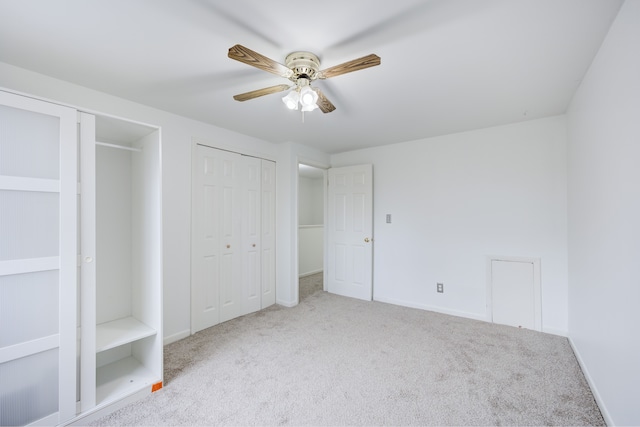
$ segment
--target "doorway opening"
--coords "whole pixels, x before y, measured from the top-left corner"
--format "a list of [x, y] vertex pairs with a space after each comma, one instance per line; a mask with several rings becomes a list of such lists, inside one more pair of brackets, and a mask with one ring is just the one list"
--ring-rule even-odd
[[319, 291], [325, 290], [324, 270], [325, 262], [324, 258], [325, 248], [325, 229], [326, 171], [320, 168], [300, 163], [298, 171], [298, 296], [299, 302]]

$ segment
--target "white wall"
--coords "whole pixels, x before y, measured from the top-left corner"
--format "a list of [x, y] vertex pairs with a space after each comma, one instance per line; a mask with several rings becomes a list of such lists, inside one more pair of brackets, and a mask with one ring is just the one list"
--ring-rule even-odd
[[[277, 161], [277, 179], [281, 178], [284, 188], [278, 187], [278, 213], [295, 211], [296, 207], [292, 205], [296, 198], [290, 196], [290, 176], [297, 177], [298, 167], [293, 148], [287, 145], [282, 147], [233, 132], [82, 87], [0, 62], [0, 87], [64, 103], [78, 107], [156, 125], [162, 126], [163, 177], [164, 332], [165, 343], [187, 336], [190, 330], [190, 236], [191, 150], [193, 137], [211, 142], [216, 146]], [[297, 233], [283, 229], [278, 241], [278, 275], [284, 277], [280, 291], [287, 300], [292, 292], [291, 272], [297, 270], [297, 258], [292, 255], [292, 247], [295, 248], [295, 239], [290, 235]], [[292, 224], [279, 221], [277, 226], [291, 228]], [[297, 276], [295, 282], [297, 289]]]
[[277, 268], [278, 273], [277, 280], [277, 303], [284, 306], [295, 306], [298, 302], [298, 252], [297, 248], [298, 236], [298, 204], [296, 203], [298, 195], [298, 187], [299, 165], [301, 163], [321, 168], [329, 168], [329, 155], [308, 147], [289, 142], [278, 145], [280, 163], [277, 169], [277, 177], [278, 189], [277, 194], [278, 206], [282, 207], [278, 213], [277, 224], [278, 237]]
[[96, 306], [96, 323], [103, 323], [132, 315], [132, 247], [131, 243], [132, 239], [132, 157], [131, 152], [96, 145], [96, 259], [100, 260], [96, 265], [96, 296], [98, 300]]
[[298, 221], [300, 225], [298, 229], [298, 272], [299, 276], [303, 276], [320, 272], [323, 270], [324, 255], [324, 228], [322, 225], [324, 221], [324, 179], [299, 176], [298, 183]]
[[324, 255], [324, 227], [321, 225], [313, 225], [309, 226], [300, 226], [298, 230], [298, 242], [299, 248], [298, 252], [299, 256], [298, 271], [300, 277], [321, 272], [323, 271]]
[[323, 224], [324, 218], [324, 178], [312, 178], [299, 176], [298, 206], [299, 208], [298, 215], [299, 225], [316, 225]]
[[[542, 324], [545, 331], [563, 334], [567, 331], [566, 184], [566, 124], [563, 116], [345, 153], [331, 156], [332, 167], [372, 163], [374, 179], [374, 299], [409, 306], [434, 310], [473, 318], [486, 319], [486, 256], [492, 255], [541, 258], [542, 304]], [[436, 282], [444, 283], [445, 293], [436, 294]], [[392, 214], [392, 224], [385, 223], [385, 214]]]
[[569, 145], [568, 153], [569, 165], [568, 179], [569, 199], [568, 207], [569, 229], [569, 336], [609, 425], [640, 425], [640, 306], [640, 118], [640, 1], [629, 0], [624, 3], [601, 48], [573, 100], [568, 113]]

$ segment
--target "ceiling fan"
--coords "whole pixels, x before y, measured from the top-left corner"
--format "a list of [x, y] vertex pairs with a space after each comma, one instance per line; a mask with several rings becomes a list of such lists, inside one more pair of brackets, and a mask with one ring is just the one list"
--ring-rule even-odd
[[237, 44], [229, 49], [228, 56], [230, 58], [291, 80], [295, 85], [283, 84], [269, 87], [240, 94], [233, 96], [236, 101], [244, 101], [294, 88], [290, 93], [283, 97], [283, 102], [291, 109], [298, 109], [299, 103], [302, 111], [312, 111], [318, 107], [324, 114], [335, 110], [335, 107], [318, 88], [311, 88], [311, 82], [317, 79], [325, 79], [379, 65], [382, 61], [377, 55], [373, 54], [322, 70], [320, 70], [320, 62], [318, 57], [313, 53], [302, 51], [294, 52], [286, 56], [284, 65], [241, 45]]

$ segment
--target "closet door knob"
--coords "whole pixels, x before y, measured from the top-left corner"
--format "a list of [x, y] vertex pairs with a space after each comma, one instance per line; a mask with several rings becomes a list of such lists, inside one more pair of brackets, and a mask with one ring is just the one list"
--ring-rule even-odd
[[256, 246], [255, 242], [253, 245], [252, 243], [252, 247], [256, 247]]
[[232, 246], [229, 244], [227, 244], [226, 247], [228, 249]]
[[91, 263], [93, 262], [93, 258], [89, 256], [88, 256], [84, 258], [84, 262], [87, 263]]
[[371, 240], [367, 237], [368, 238], [364, 238], [364, 242], [369, 243], [370, 241]]

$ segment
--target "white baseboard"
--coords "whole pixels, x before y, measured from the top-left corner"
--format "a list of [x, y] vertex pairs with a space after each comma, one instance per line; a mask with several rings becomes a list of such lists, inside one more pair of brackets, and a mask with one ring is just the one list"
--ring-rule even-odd
[[601, 397], [595, 384], [590, 374], [588, 369], [583, 360], [579, 352], [570, 336], [567, 336], [568, 340], [579, 364], [588, 383], [593, 395], [602, 415], [607, 426], [614, 426], [616, 425], [609, 413], [604, 402]]
[[[374, 300], [377, 301], [412, 308], [420, 309], [460, 317], [483, 321], [491, 323], [491, 319], [489, 319], [484, 315], [460, 311], [434, 306], [433, 306], [400, 300], [374, 296]], [[542, 332], [563, 337], [567, 337], [568, 335], [567, 331], [553, 328], [543, 328]]]
[[290, 301], [276, 300], [276, 304], [284, 306], [290, 308], [296, 306], [298, 303], [294, 301]]
[[187, 337], [191, 335], [191, 334], [190, 330], [186, 330], [164, 337], [163, 341], [163, 345], [165, 346], [174, 342], [176, 342]]
[[406, 307], [419, 309], [450, 315], [467, 318], [475, 320], [487, 321], [486, 315], [478, 315], [478, 314], [448, 309], [439, 307], [431, 306], [423, 304], [419, 304], [412, 302], [381, 297], [374, 296], [373, 300], [380, 302], [403, 306]]
[[299, 278], [300, 278], [323, 272], [323, 269], [318, 269], [313, 271], [302, 273], [299, 274]]
[[562, 330], [558, 329], [545, 327], [543, 325], [542, 332], [563, 337], [568, 337], [568, 333], [566, 330]]

